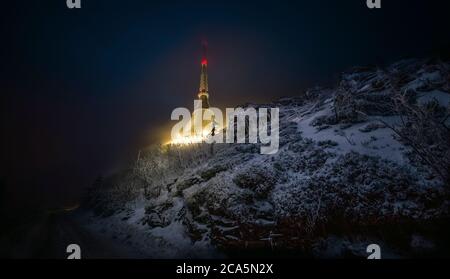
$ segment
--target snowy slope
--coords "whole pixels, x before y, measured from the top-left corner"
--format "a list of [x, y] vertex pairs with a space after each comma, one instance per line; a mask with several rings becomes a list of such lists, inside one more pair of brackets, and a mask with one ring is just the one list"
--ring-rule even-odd
[[[356, 68], [342, 74], [340, 85], [335, 88], [314, 88], [298, 96], [283, 98], [268, 106], [280, 107], [280, 151], [273, 155], [260, 155], [258, 145], [244, 144], [224, 144], [215, 146], [214, 156], [210, 154], [210, 146], [174, 147], [169, 150], [158, 148], [144, 153], [125, 179], [118, 179], [94, 189], [89, 203], [96, 213], [89, 218], [89, 228], [117, 237], [135, 247], [146, 257], [222, 257], [234, 249], [264, 249], [268, 251], [291, 249], [297, 249], [308, 255], [322, 257], [333, 257], [348, 253], [358, 257], [365, 254], [363, 246], [374, 241], [385, 244], [392, 257], [409, 255], [422, 247], [403, 245], [390, 241], [395, 228], [407, 223], [411, 231], [404, 232], [402, 241], [407, 242], [425, 236], [417, 235], [424, 223], [448, 217], [448, 186], [426, 164], [411, 161], [411, 147], [401, 140], [391, 128], [402, 124], [403, 116], [392, 110], [392, 100], [397, 93], [406, 94], [413, 104], [423, 106], [433, 102], [448, 112], [450, 99], [449, 64], [430, 60], [403, 60], [384, 69], [368, 68]], [[116, 194], [112, 199], [112, 188]], [[121, 190], [127, 194], [124, 199]]]

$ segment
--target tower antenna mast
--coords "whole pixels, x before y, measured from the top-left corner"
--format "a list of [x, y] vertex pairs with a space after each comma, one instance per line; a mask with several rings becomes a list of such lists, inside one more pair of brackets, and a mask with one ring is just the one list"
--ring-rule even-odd
[[207, 52], [208, 44], [206, 40], [203, 40], [202, 43], [202, 61], [207, 61]]
[[207, 58], [207, 44], [206, 40], [202, 40], [202, 52], [201, 69], [201, 73], [199, 90], [198, 97], [202, 102], [202, 108], [209, 108], [209, 97], [208, 84], [207, 67], [208, 63]]

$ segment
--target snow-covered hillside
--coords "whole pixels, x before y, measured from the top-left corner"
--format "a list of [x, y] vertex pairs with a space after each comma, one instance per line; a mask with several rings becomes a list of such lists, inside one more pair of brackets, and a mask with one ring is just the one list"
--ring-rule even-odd
[[237, 251], [258, 251], [264, 253], [287, 253], [302, 256], [331, 257], [366, 255], [365, 247], [370, 243], [377, 243], [383, 247], [386, 257], [407, 257], [432, 251], [440, 240], [434, 232], [444, 220], [448, 220], [450, 157], [450, 64], [438, 61], [410, 59], [398, 62], [386, 68], [356, 68], [342, 74], [340, 83], [334, 88], [314, 88], [305, 92], [300, 96], [286, 97], [263, 107], [280, 107], [280, 151], [273, 155], [260, 155], [258, 144], [215, 144], [212, 150], [210, 145], [172, 146], [153, 146], [141, 152], [140, 159], [129, 170], [97, 181], [91, 190], [86, 203], [91, 210], [85, 217], [91, 230], [125, 243], [132, 247], [144, 257], [164, 258], [185, 257], [227, 257]]

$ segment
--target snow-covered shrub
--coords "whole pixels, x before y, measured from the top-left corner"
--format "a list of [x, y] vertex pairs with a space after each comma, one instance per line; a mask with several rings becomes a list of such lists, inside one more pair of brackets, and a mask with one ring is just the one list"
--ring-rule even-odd
[[215, 176], [219, 173], [224, 171], [228, 169], [228, 166], [224, 165], [216, 165], [212, 167], [202, 171], [200, 174], [200, 177], [205, 180], [208, 180]]
[[333, 89], [324, 87], [318, 86], [311, 88], [302, 93], [301, 92], [301, 97], [306, 100], [311, 101], [323, 98], [326, 98], [333, 93]]
[[401, 116], [402, 120], [398, 125], [388, 125], [400, 138], [405, 144], [411, 147], [411, 157], [415, 162], [419, 162], [427, 166], [445, 183], [450, 187], [450, 107], [442, 107], [438, 102], [434, 101], [429, 102], [423, 105], [411, 103], [410, 98], [404, 94], [398, 93], [395, 96], [395, 108]]
[[212, 156], [211, 151], [211, 144], [200, 144], [180, 145], [167, 145], [163, 146], [159, 145], [155, 145], [141, 151], [139, 158], [135, 164], [134, 169], [136, 176], [141, 178], [147, 182], [145, 189], [145, 195], [149, 198], [154, 198], [160, 195], [162, 191], [167, 190], [167, 185], [172, 184], [176, 178], [183, 174], [186, 170], [203, 164], [205, 160]]
[[387, 126], [379, 122], [372, 122], [370, 123], [359, 129], [358, 129], [360, 132], [367, 133], [374, 131], [380, 128], [384, 128]]
[[298, 176], [292, 176], [291, 180], [277, 186], [270, 196], [271, 202], [275, 207], [276, 215], [280, 218], [297, 218], [302, 221], [309, 231], [313, 231], [315, 225], [333, 222], [335, 218], [341, 218], [350, 224], [367, 225], [374, 221], [380, 224], [394, 218], [428, 218], [445, 213], [446, 205], [442, 198], [444, 194], [434, 188], [421, 187], [415, 176], [406, 169], [388, 161], [382, 160], [376, 157], [365, 156], [353, 152], [339, 157], [334, 164], [328, 165], [310, 177]]
[[184, 190], [189, 188], [193, 186], [203, 182], [204, 180], [198, 175], [194, 175], [184, 179], [178, 179], [176, 183], [174, 183], [174, 187], [175, 186], [177, 191], [177, 195], [181, 195]]
[[302, 132], [298, 130], [298, 124], [295, 122], [288, 121], [287, 123], [283, 121], [282, 120], [280, 124], [279, 139], [279, 146], [282, 147], [291, 142], [300, 141], [302, 138], [301, 133]]
[[335, 141], [328, 139], [329, 140], [318, 141], [317, 144], [318, 146], [326, 148], [327, 147], [333, 147], [338, 145], [339, 144]]
[[186, 202], [189, 209], [193, 213], [194, 218], [202, 215], [202, 210], [206, 210], [209, 215], [214, 215], [234, 219], [244, 218], [247, 214], [248, 209], [246, 205], [250, 204], [254, 195], [250, 190], [241, 188], [235, 185], [231, 176], [226, 173], [220, 173], [205, 183], [205, 184], [200, 190], [196, 189], [194, 193], [186, 197]]
[[334, 97], [334, 124], [339, 123], [357, 123], [363, 121], [363, 115], [361, 115], [357, 103], [356, 94], [354, 94], [348, 89], [340, 88], [336, 93]]
[[298, 153], [286, 152], [280, 153], [277, 162], [277, 168], [284, 171], [288, 171], [288, 170], [300, 173], [311, 174], [321, 168], [332, 155], [328, 153], [322, 148], [318, 148], [313, 145], [307, 145], [302, 149], [294, 149], [298, 151], [300, 150], [302, 151]]
[[148, 205], [145, 209], [145, 216], [142, 220], [142, 224], [150, 225], [148, 226], [152, 227], [164, 227], [168, 225], [175, 220], [173, 214], [174, 213], [170, 209], [174, 207], [172, 200], [168, 200], [160, 204], [154, 204]]
[[264, 165], [261, 166], [257, 165], [252, 165], [252, 166], [245, 168], [237, 173], [234, 177], [233, 182], [238, 186], [242, 188], [249, 189], [256, 193], [257, 197], [265, 197], [275, 184], [277, 180], [276, 176], [276, 172], [270, 166]]
[[311, 121], [310, 125], [314, 127], [318, 127], [318, 130], [319, 128], [324, 126], [327, 127], [330, 125], [332, 125], [337, 124], [337, 120], [335, 116], [333, 115], [322, 115], [315, 118]]
[[203, 143], [195, 143], [197, 144], [181, 145], [173, 145], [169, 144], [164, 146], [165, 147], [164, 151], [168, 161], [169, 168], [173, 171], [183, 172], [185, 169], [202, 164], [205, 160], [209, 158], [213, 155], [211, 152], [211, 145]]

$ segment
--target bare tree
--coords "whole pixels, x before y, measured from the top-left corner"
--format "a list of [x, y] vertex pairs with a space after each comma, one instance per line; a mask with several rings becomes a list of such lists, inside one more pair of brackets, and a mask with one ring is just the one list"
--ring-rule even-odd
[[450, 185], [450, 129], [449, 125], [450, 111], [450, 107], [445, 108], [441, 107], [437, 101], [432, 101], [423, 105], [418, 104], [412, 101], [409, 93], [400, 93], [398, 90], [393, 97], [393, 105], [395, 110], [400, 118], [400, 123], [396, 124], [392, 124], [382, 121], [385, 125], [393, 130], [405, 144], [411, 147], [414, 155], [418, 160], [432, 169], [434, 173], [438, 176], [448, 185]]

